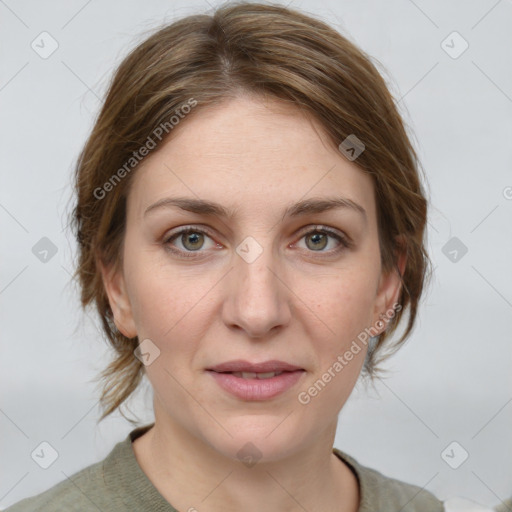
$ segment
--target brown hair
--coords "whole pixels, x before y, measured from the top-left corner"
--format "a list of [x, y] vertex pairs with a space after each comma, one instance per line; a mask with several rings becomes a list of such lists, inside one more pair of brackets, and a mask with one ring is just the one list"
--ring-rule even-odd
[[[99, 257], [107, 265], [121, 268], [127, 196], [136, 165], [132, 155], [151, 139], [158, 149], [166, 139], [154, 136], [159, 126], [170, 134], [172, 117], [186, 120], [184, 105], [198, 103], [191, 115], [196, 115], [202, 106], [214, 105], [243, 93], [257, 94], [291, 103], [319, 122], [336, 148], [350, 135], [355, 135], [366, 147], [354, 163], [372, 176], [375, 188], [382, 266], [386, 271], [397, 270], [397, 252], [399, 248], [408, 255], [399, 300], [401, 306], [367, 358], [364, 369], [371, 378], [380, 370], [377, 365], [403, 344], [414, 326], [419, 301], [430, 262], [424, 246], [427, 206], [419, 176], [419, 163], [394, 100], [370, 57], [332, 28], [311, 16], [282, 6], [239, 2], [221, 6], [211, 15], [191, 15], [161, 28], [131, 51], [116, 70], [97, 120], [76, 164], [75, 184], [77, 199], [71, 222], [78, 242], [78, 262], [75, 274], [80, 286], [82, 307], [94, 304], [101, 318], [103, 330], [115, 352], [115, 358], [101, 374], [104, 384], [101, 397], [104, 418], [119, 408], [138, 386], [143, 375], [143, 364], [133, 355], [139, 339], [126, 337], [116, 328], [97, 262]], [[384, 343], [395, 330], [407, 305], [410, 311], [406, 329], [393, 346]]]

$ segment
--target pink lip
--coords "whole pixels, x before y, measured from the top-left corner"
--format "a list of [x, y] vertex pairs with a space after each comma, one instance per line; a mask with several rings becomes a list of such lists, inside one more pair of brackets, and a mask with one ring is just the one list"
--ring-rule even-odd
[[[214, 379], [221, 388], [236, 397], [248, 401], [261, 401], [270, 399], [288, 390], [294, 386], [305, 372], [303, 368], [278, 360], [271, 360], [259, 363], [253, 363], [243, 360], [232, 360], [207, 369], [207, 371]], [[228, 372], [266, 373], [269, 372], [283, 372], [282, 374], [266, 379], [258, 379], [256, 378], [246, 379], [236, 376]]]
[[208, 371], [219, 385], [222, 389], [243, 400], [252, 401], [261, 401], [270, 399], [288, 390], [294, 386], [305, 372], [304, 370], [296, 370], [298, 371], [285, 372], [280, 375], [266, 379], [245, 379], [229, 373], [218, 373], [214, 371]]
[[207, 369], [216, 372], [252, 372], [256, 373], [275, 372], [281, 371], [292, 372], [299, 370], [303, 370], [303, 368], [278, 360], [271, 360], [259, 363], [253, 363], [243, 360], [232, 360]]

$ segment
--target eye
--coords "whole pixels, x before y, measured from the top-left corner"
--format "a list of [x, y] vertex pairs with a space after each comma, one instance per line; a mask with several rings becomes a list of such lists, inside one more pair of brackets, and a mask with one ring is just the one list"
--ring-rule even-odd
[[[180, 257], [191, 258], [198, 257], [207, 250], [215, 247], [221, 248], [220, 244], [213, 241], [212, 236], [208, 230], [194, 226], [187, 226], [169, 235], [163, 242], [165, 249]], [[335, 254], [347, 248], [351, 247], [351, 241], [341, 233], [324, 226], [317, 226], [302, 233], [300, 240], [305, 239], [306, 251], [326, 254]], [[324, 250], [333, 240], [335, 247], [328, 250]], [[209, 240], [209, 244], [205, 243]]]
[[[305, 239], [306, 248], [312, 252], [331, 253], [336, 253], [351, 246], [350, 242], [345, 236], [338, 232], [324, 226], [318, 226], [302, 234], [301, 240]], [[323, 250], [328, 246], [330, 241], [329, 238], [335, 241], [335, 247], [330, 250]]]
[[[167, 250], [185, 257], [194, 257], [195, 255], [189, 253], [200, 252], [204, 248], [208, 249], [218, 245], [211, 238], [206, 230], [191, 226], [189, 226], [174, 233], [168, 237], [163, 242]], [[172, 243], [176, 241], [180, 243], [181, 247], [177, 247]], [[205, 239], [210, 239], [210, 244], [205, 246]]]

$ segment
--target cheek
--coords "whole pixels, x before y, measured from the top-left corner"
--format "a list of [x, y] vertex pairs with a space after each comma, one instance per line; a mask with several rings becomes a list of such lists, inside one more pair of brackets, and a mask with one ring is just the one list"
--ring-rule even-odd
[[141, 330], [150, 334], [156, 339], [163, 342], [169, 337], [173, 337], [175, 333], [180, 331], [185, 325], [189, 324], [191, 319], [197, 314], [194, 310], [195, 299], [194, 294], [185, 294], [177, 289], [176, 281], [173, 281], [173, 286], [166, 286], [165, 281], [152, 282], [148, 279], [140, 283], [138, 291], [138, 299], [136, 315], [137, 317], [136, 321]]
[[331, 345], [334, 338], [336, 348], [359, 334], [365, 328], [370, 326], [375, 298], [376, 283], [375, 279], [368, 271], [351, 269], [347, 269], [335, 274], [320, 276], [315, 276], [314, 285], [306, 278], [302, 283], [301, 288], [297, 290], [297, 295], [306, 298], [305, 302], [309, 307], [321, 328], [317, 333], [316, 338], [322, 331]]
[[141, 277], [137, 282], [137, 292], [136, 324], [140, 339], [149, 339], [158, 347], [159, 355], [151, 364], [145, 367], [145, 371], [155, 393], [166, 407], [187, 411], [190, 405], [184, 388], [190, 388], [190, 370], [201, 342], [205, 335], [205, 322], [198, 319], [206, 314], [200, 310], [203, 304], [201, 298], [205, 292], [195, 281], [195, 286], [183, 286], [177, 276], [163, 278], [156, 273]]
[[179, 275], [176, 270], [169, 267], [163, 267], [151, 261], [147, 261], [132, 267], [129, 282], [130, 286], [129, 293], [132, 300], [132, 313], [140, 340], [149, 338], [157, 345], [162, 353], [173, 353], [174, 357], [170, 361], [180, 358], [185, 359], [192, 355], [196, 342], [202, 338], [204, 325], [199, 319], [204, 318], [207, 314], [208, 301], [205, 296], [214, 284], [204, 273], [196, 272]]
[[311, 323], [308, 333], [315, 354], [316, 364], [312, 374], [301, 390], [298, 400], [305, 413], [314, 417], [321, 415], [335, 415], [340, 411], [350, 395], [360, 374], [367, 351], [364, 329], [370, 326], [375, 286], [371, 279], [364, 279], [358, 275], [346, 274], [315, 281], [314, 294], [309, 287], [309, 302], [317, 317], [314, 322], [315, 326]]

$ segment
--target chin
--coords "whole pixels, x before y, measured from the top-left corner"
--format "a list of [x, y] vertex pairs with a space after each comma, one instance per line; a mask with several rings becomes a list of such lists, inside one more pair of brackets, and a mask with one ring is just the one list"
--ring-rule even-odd
[[278, 417], [271, 415], [256, 415], [252, 414], [237, 418], [223, 423], [226, 429], [232, 436], [221, 434], [221, 438], [208, 440], [211, 447], [220, 454], [230, 459], [244, 463], [249, 467], [255, 463], [274, 462], [285, 458], [297, 451], [307, 442], [304, 427], [291, 421], [287, 424], [288, 420], [282, 421], [287, 416]]

